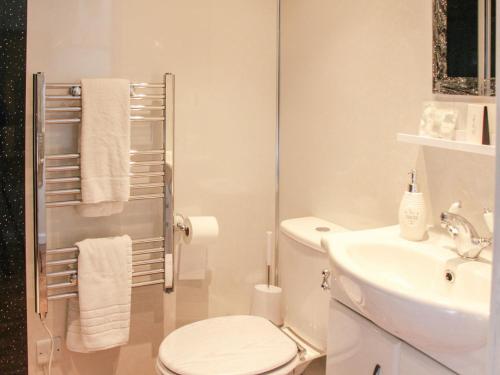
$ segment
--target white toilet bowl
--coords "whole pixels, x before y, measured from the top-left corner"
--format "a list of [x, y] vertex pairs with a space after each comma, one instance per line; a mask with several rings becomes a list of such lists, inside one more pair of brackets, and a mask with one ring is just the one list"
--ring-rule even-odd
[[161, 344], [156, 366], [156, 370], [159, 375], [173, 374], [178, 375], [210, 375], [214, 374], [223, 375], [251, 375], [266, 374], [273, 375], [300, 374], [314, 358], [320, 357], [320, 353], [299, 340], [300, 351], [295, 341], [289, 337], [290, 332], [285, 332], [262, 317], [243, 315], [207, 319], [193, 323], [180, 328], [171, 333]]
[[204, 320], [187, 325], [176, 330], [166, 337], [160, 347], [156, 368], [158, 374], [191, 375], [256, 375], [260, 374], [273, 375], [301, 374], [311, 361], [323, 355], [326, 348], [326, 335], [330, 294], [321, 289], [323, 270], [329, 267], [328, 257], [320, 243], [323, 232], [345, 230], [336, 225], [314, 217], [287, 220], [281, 223], [280, 252], [280, 264], [281, 286], [283, 290], [283, 309], [285, 320], [285, 328], [279, 328], [262, 317], [244, 315], [220, 317]]

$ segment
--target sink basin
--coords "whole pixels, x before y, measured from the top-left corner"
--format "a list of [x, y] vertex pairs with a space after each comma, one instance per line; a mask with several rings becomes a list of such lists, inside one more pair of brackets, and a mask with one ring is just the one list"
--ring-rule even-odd
[[[399, 226], [371, 230], [333, 234], [323, 237], [322, 245], [330, 255], [333, 278], [332, 293], [334, 298], [356, 310], [382, 328], [427, 353], [435, 357], [451, 367], [464, 373], [462, 365], [472, 368], [464, 363], [469, 352], [477, 360], [478, 352], [485, 348], [487, 340], [491, 275], [491, 264], [487, 259], [471, 260], [460, 258], [454, 250], [454, 242], [444, 233], [430, 232], [428, 240], [417, 242], [404, 240], [399, 235]], [[460, 366], [455, 363], [458, 354]]]

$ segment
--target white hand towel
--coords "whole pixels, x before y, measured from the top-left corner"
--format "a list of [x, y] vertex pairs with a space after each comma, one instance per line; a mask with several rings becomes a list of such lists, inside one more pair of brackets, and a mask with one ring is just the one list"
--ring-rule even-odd
[[130, 82], [122, 79], [82, 79], [82, 116], [80, 140], [81, 192], [83, 205], [77, 206], [77, 211], [84, 217], [107, 216], [121, 212], [123, 208], [123, 202], [128, 201], [130, 192]]
[[129, 338], [132, 267], [132, 241], [128, 235], [119, 237], [96, 239], [87, 239], [76, 244], [79, 250], [78, 263], [78, 299], [70, 299], [68, 309], [68, 325], [66, 343], [69, 350], [77, 352], [91, 352], [110, 348], [126, 344]]
[[179, 250], [179, 280], [203, 280], [206, 278], [207, 260], [207, 247], [200, 245], [191, 245], [181, 244]]

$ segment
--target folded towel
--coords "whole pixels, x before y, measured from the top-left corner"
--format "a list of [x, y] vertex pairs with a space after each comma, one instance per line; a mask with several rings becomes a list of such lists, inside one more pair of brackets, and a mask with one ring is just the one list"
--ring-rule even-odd
[[207, 260], [207, 247], [200, 245], [191, 245], [181, 244], [179, 248], [179, 280], [203, 280], [206, 278]]
[[129, 201], [130, 187], [130, 86], [129, 81], [121, 79], [82, 79], [82, 115], [80, 141], [81, 191], [83, 205], [77, 206], [78, 212], [85, 217], [107, 216], [121, 212], [123, 208], [123, 202]]
[[78, 299], [70, 299], [68, 309], [68, 325], [66, 343], [69, 350], [83, 353], [106, 349], [126, 344], [129, 338], [131, 290], [132, 270], [132, 241], [128, 235], [119, 237], [96, 239], [87, 239], [76, 244], [79, 250], [78, 263]]
[[164, 280], [165, 278], [165, 285], [164, 283], [165, 288], [172, 288], [173, 286], [173, 272], [174, 274], [173, 266], [174, 268], [173, 259], [173, 254], [165, 254], [165, 260], [164, 264], [165, 274]]

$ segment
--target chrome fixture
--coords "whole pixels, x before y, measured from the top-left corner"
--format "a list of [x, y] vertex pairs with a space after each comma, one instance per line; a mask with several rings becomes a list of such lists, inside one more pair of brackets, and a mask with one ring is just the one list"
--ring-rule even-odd
[[459, 202], [452, 204], [452, 208], [450, 211], [442, 212], [440, 216], [441, 223], [441, 227], [447, 230], [447, 231], [454, 240], [457, 248], [457, 253], [464, 258], [474, 259], [478, 257], [481, 251], [492, 244], [492, 239], [480, 237], [471, 223], [465, 218], [455, 212], [449, 212], [452, 211], [457, 211], [461, 206]]
[[330, 290], [329, 278], [331, 274], [331, 271], [327, 269], [324, 269], [322, 272], [322, 277], [323, 277], [321, 285], [321, 288], [324, 290], [322, 291], [326, 291]]
[[[36, 311], [44, 320], [49, 310], [49, 301], [77, 297], [78, 271], [78, 248], [72, 245], [65, 247], [48, 247], [47, 208], [55, 210], [62, 207], [77, 206], [81, 204], [80, 153], [46, 154], [46, 131], [50, 132], [55, 128], [69, 127], [81, 123], [82, 99], [81, 83], [47, 83], [42, 72], [33, 75], [34, 83], [33, 170], [34, 190], [34, 231]], [[175, 78], [173, 74], [168, 73], [163, 76], [163, 82], [153, 83], [130, 83], [131, 101], [130, 109], [133, 114], [130, 119], [133, 126], [145, 123], [161, 127], [157, 131], [162, 133], [162, 141], [152, 150], [130, 150], [131, 182], [131, 190], [130, 201], [162, 199], [163, 221], [160, 225], [161, 233], [154, 237], [133, 238], [132, 245], [133, 287], [138, 287], [158, 284], [163, 286], [165, 292], [173, 292], [173, 281], [167, 278], [171, 264], [174, 264], [173, 199], [173, 156], [174, 108]], [[167, 262], [167, 255], [171, 256], [172, 260]]]
[[307, 353], [307, 349], [302, 344], [305, 343], [315, 351], [323, 355], [325, 354], [322, 350], [316, 347], [303, 337], [300, 335], [293, 329], [289, 326], [283, 326], [280, 330], [293, 341], [296, 345], [300, 361], [305, 361]]
[[74, 85], [76, 86], [71, 86], [69, 90], [69, 94], [72, 96], [80, 96], [81, 94], [81, 88], [82, 87]]
[[185, 219], [183, 215], [179, 214], [175, 214], [174, 223], [174, 230], [183, 232], [186, 237], [189, 236], [190, 232], [190, 231], [189, 227], [185, 224]]

